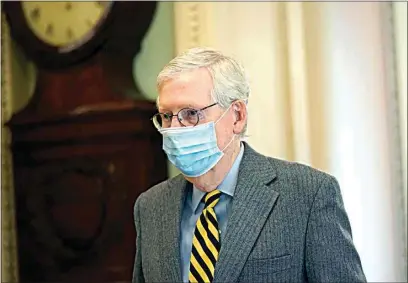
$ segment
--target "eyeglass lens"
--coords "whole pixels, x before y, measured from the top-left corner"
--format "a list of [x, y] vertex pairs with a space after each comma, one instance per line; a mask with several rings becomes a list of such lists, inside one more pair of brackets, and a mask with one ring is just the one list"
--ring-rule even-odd
[[[177, 115], [178, 120], [182, 126], [193, 126], [197, 125], [202, 115], [201, 111], [196, 109], [190, 108], [186, 108], [181, 110], [180, 110]], [[155, 125], [161, 128], [167, 128], [171, 127], [173, 116], [171, 113], [161, 113], [159, 114], [154, 116], [153, 121]]]

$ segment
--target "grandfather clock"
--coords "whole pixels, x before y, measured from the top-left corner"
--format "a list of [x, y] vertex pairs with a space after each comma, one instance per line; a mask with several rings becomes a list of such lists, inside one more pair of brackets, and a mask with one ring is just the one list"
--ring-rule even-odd
[[155, 112], [155, 105], [142, 99], [133, 78], [133, 59], [139, 51], [142, 40], [150, 25], [156, 9], [156, 2], [73, 2], [2, 2], [12, 36], [29, 58], [37, 64], [38, 73], [35, 92], [27, 107], [13, 116], [8, 125], [12, 132], [12, 147], [14, 167], [20, 282], [125, 282], [131, 280], [135, 248], [135, 236], [133, 218], [133, 204], [139, 194], [167, 177], [166, 160], [161, 148], [161, 137], [151, 124], [150, 118]]

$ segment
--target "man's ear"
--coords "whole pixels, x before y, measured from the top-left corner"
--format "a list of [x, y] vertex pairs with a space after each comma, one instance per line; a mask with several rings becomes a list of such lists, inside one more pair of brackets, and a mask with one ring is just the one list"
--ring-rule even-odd
[[233, 108], [235, 115], [234, 129], [233, 130], [235, 134], [240, 134], [243, 130], [245, 126], [247, 118], [247, 112], [245, 103], [242, 101], [238, 101], [234, 103]]
[[236, 119], [234, 124], [238, 123], [237, 122], [240, 118], [239, 107], [235, 106], [237, 105], [235, 103], [233, 107], [235, 118]]

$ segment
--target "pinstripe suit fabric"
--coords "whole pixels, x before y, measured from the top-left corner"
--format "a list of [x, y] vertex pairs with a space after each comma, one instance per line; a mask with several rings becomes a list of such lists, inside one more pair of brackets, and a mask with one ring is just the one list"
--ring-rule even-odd
[[[366, 282], [359, 256], [353, 244], [350, 225], [343, 203], [338, 183], [332, 176], [306, 166], [263, 156], [244, 143], [245, 151], [239, 171], [238, 180], [225, 236], [216, 266], [213, 282]], [[135, 201], [134, 216], [137, 235], [133, 282], [181, 282], [180, 259], [180, 219], [188, 182], [180, 175], [152, 187]]]

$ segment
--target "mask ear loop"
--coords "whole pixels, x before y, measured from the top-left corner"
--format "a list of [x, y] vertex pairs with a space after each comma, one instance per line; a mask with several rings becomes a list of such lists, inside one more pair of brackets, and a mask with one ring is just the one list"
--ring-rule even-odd
[[[233, 136], [230, 141], [224, 148], [224, 149], [220, 151], [224, 152], [225, 149], [229, 147], [229, 146], [237, 135], [238, 134], [233, 134]], [[232, 105], [234, 103], [232, 103], [224, 113], [217, 121], [217, 122], [222, 118]], [[243, 100], [242, 100], [245, 104], [246, 106], [248, 103], [248, 98]]]
[[230, 104], [230, 105], [224, 112], [217, 120], [214, 124], [217, 124], [225, 115], [229, 110], [231, 108], [232, 104]]
[[[235, 101], [233, 102], [229, 105], [229, 106], [224, 112], [217, 120], [217, 121], [214, 122], [214, 124], [217, 124], [225, 115], [229, 110], [231, 107], [236, 101]], [[248, 103], [248, 99], [243, 99], [245, 100], [241, 100], [245, 103], [246, 106]]]
[[226, 149], [227, 149], [233, 141], [235, 138], [236, 134], [233, 134], [233, 136], [230, 141], [224, 148], [224, 149], [220, 151], [224, 152], [225, 150]]
[[[218, 121], [220, 121], [225, 115], [229, 110], [233, 104], [232, 102], [230, 105], [220, 117], [214, 124], [214, 125], [218, 123]], [[229, 142], [229, 143], [224, 147], [225, 148], [220, 151], [222, 152], [226, 151], [224, 150], [228, 148], [235, 138], [236, 134], [235, 133]]]

